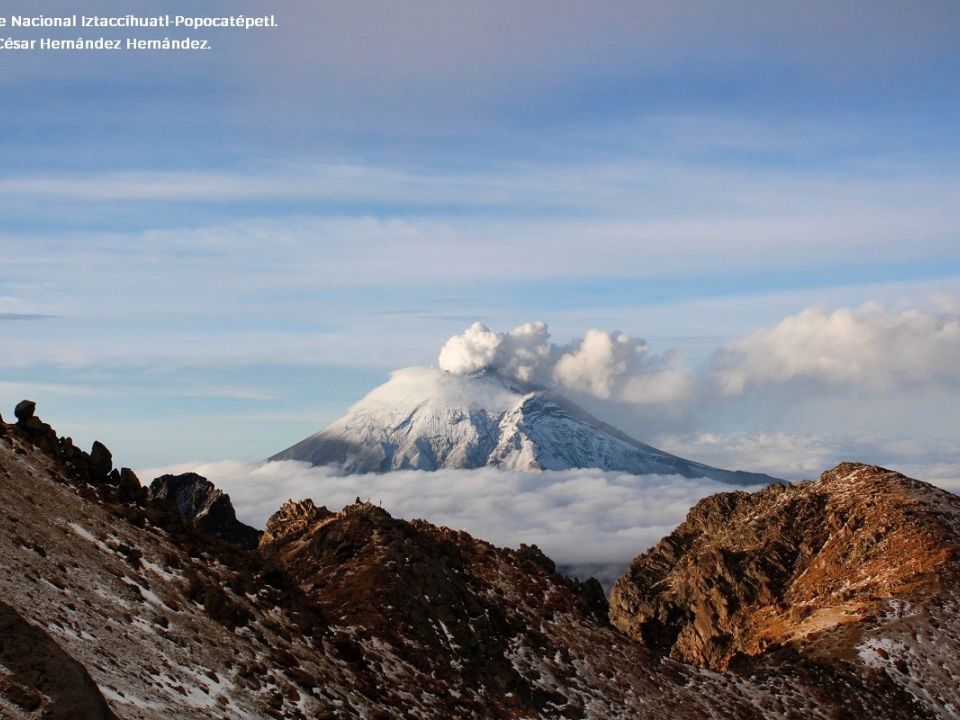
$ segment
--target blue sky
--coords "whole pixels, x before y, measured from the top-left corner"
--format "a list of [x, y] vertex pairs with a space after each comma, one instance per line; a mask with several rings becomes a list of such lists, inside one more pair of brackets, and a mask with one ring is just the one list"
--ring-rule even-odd
[[[199, 459], [259, 459], [318, 429], [398, 366], [434, 363], [443, 340], [477, 320], [503, 330], [531, 320], [547, 320], [558, 343], [597, 327], [645, 338], [656, 351], [681, 350], [692, 373], [716, 365], [715, 353], [808, 307], [851, 308], [878, 301], [891, 312], [915, 309], [949, 324], [960, 298], [960, 51], [960, 5], [949, 2], [807, 2], [260, 2], [206, 2], [206, 12], [277, 13], [279, 30], [214, 35], [214, 50], [200, 55], [0, 54], [0, 413], [29, 395], [62, 432], [107, 442], [125, 463], [139, 467]], [[960, 379], [938, 371], [923, 389], [872, 386], [857, 397], [863, 410], [836, 421], [836, 387], [818, 393], [782, 387], [736, 402], [703, 401], [700, 412], [677, 418], [630, 405], [595, 409], [643, 436], [744, 466], [759, 446], [742, 438], [778, 432], [769, 452], [828, 461], [812, 438], [838, 438], [835, 451], [884, 447], [883, 436], [948, 436]], [[13, 2], [4, 5], [6, 14], [64, 13], [66, 2]], [[939, 442], [913, 450], [949, 476], [957, 464]], [[88, 0], [69, 4], [79, 12], [126, 14], [129, 3]], [[137, 5], [141, 14], [185, 11], [196, 3], [149, 1]], [[702, 440], [709, 434], [734, 438], [725, 445]]]

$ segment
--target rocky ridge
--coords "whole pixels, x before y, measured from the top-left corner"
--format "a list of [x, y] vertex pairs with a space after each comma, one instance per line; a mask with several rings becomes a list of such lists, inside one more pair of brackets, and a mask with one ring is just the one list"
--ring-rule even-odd
[[[877, 610], [839, 626], [846, 635], [815, 632], [735, 653], [722, 672], [672, 659], [673, 649], [622, 633], [607, 621], [605, 603], [594, 582], [581, 583], [558, 575], [552, 562], [534, 547], [503, 549], [446, 528], [396, 519], [370, 503], [357, 503], [334, 513], [309, 501], [286, 503], [269, 521], [257, 549], [246, 549], [212, 535], [174, 502], [140, 488], [119, 489], [119, 473], [101, 463], [34, 423], [0, 423], [0, 596], [21, 623], [47, 635], [64, 654], [57, 662], [76, 663], [93, 682], [56, 689], [18, 667], [0, 645], [0, 718], [56, 717], [58, 691], [93, 692], [88, 701], [119, 718], [695, 718], [951, 717], [955, 714], [958, 637], [951, 558], [944, 558], [931, 577], [894, 569], [865, 590], [864, 602]], [[881, 474], [875, 488], [902, 487], [918, 504], [889, 520], [893, 530], [930, 522], [923, 558], [934, 558], [950, 537], [936, 533], [931, 511], [943, 498], [930, 486]], [[734, 537], [739, 525], [749, 537], [752, 514], [705, 511], [700, 543], [708, 546], [713, 533]], [[757, 539], [744, 549], [744, 567], [765, 567], [762, 534], [777, 524], [756, 528]], [[735, 598], [760, 581], [731, 574]], [[705, 584], [686, 598], [696, 606], [714, 591]], [[717, 503], [748, 507], [750, 495]], [[954, 511], [947, 505], [940, 520], [951, 526]], [[618, 625], [625, 616], [622, 607], [611, 614]], [[879, 563], [880, 556], [865, 553], [862, 561]], [[804, 537], [784, 535], [784, 546]], [[859, 599], [857, 584], [848, 602]]]
[[679, 660], [722, 670], [787, 648], [813, 660], [834, 659], [882, 668], [891, 678], [957, 710], [955, 693], [948, 690], [959, 667], [949, 654], [957, 650], [958, 564], [960, 557], [960, 497], [880, 467], [845, 463], [823, 474], [817, 482], [794, 485], [772, 485], [756, 493], [721, 493], [699, 502], [674, 532], [636, 560], [612, 590], [610, 618], [615, 625], [647, 647]]

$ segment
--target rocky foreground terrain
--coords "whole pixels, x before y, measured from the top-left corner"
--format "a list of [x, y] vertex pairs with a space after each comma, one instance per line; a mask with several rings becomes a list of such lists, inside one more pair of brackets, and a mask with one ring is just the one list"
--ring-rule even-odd
[[38, 419], [31, 402], [18, 405], [16, 423], [0, 423], [0, 718], [751, 718], [947, 718], [960, 716], [960, 620], [957, 601], [960, 498], [878, 467], [842, 464], [812, 484], [771, 486], [758, 493], [723, 493], [700, 502], [676, 531], [637, 559], [614, 589], [609, 609], [598, 584], [565, 578], [537, 548], [504, 549], [428, 522], [397, 520], [380, 508], [359, 502], [335, 513], [308, 500], [284, 504], [261, 533], [238, 522], [228, 497], [198, 476], [164, 476], [145, 488], [131, 470], [115, 468], [110, 451], [98, 442], [86, 453]]

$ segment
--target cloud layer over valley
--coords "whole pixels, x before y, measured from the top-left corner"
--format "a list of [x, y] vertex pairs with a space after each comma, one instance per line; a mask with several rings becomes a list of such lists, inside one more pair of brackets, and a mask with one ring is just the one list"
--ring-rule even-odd
[[708, 480], [656, 475], [638, 476], [587, 469], [566, 471], [520, 472], [483, 468], [474, 470], [402, 471], [383, 474], [342, 475], [330, 468], [289, 461], [261, 463], [228, 462], [193, 463], [141, 471], [145, 480], [166, 472], [198, 472], [229, 493], [241, 519], [262, 529], [267, 519], [285, 500], [308, 498], [337, 511], [358, 497], [381, 504], [393, 515], [408, 519], [420, 518], [461, 530], [499, 545], [515, 547], [522, 543], [537, 544], [556, 562], [568, 565], [596, 563], [624, 564], [663, 536], [683, 519], [691, 505], [703, 497], [725, 490], [740, 489]]

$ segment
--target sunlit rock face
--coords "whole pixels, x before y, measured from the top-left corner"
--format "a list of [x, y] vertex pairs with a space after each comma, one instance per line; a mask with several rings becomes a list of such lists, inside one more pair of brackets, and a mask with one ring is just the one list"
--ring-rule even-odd
[[818, 481], [799, 485], [775, 484], [755, 493], [722, 493], [700, 501], [675, 531], [637, 559], [612, 590], [610, 616], [613, 624], [647, 647], [685, 662], [721, 669], [780, 647], [790, 647], [811, 658], [844, 658], [883, 668], [909, 684], [923, 684], [933, 696], [942, 680], [932, 663], [956, 664], [943, 656], [944, 625], [956, 627], [958, 560], [960, 556], [960, 497], [877, 466], [845, 463], [823, 474]]

